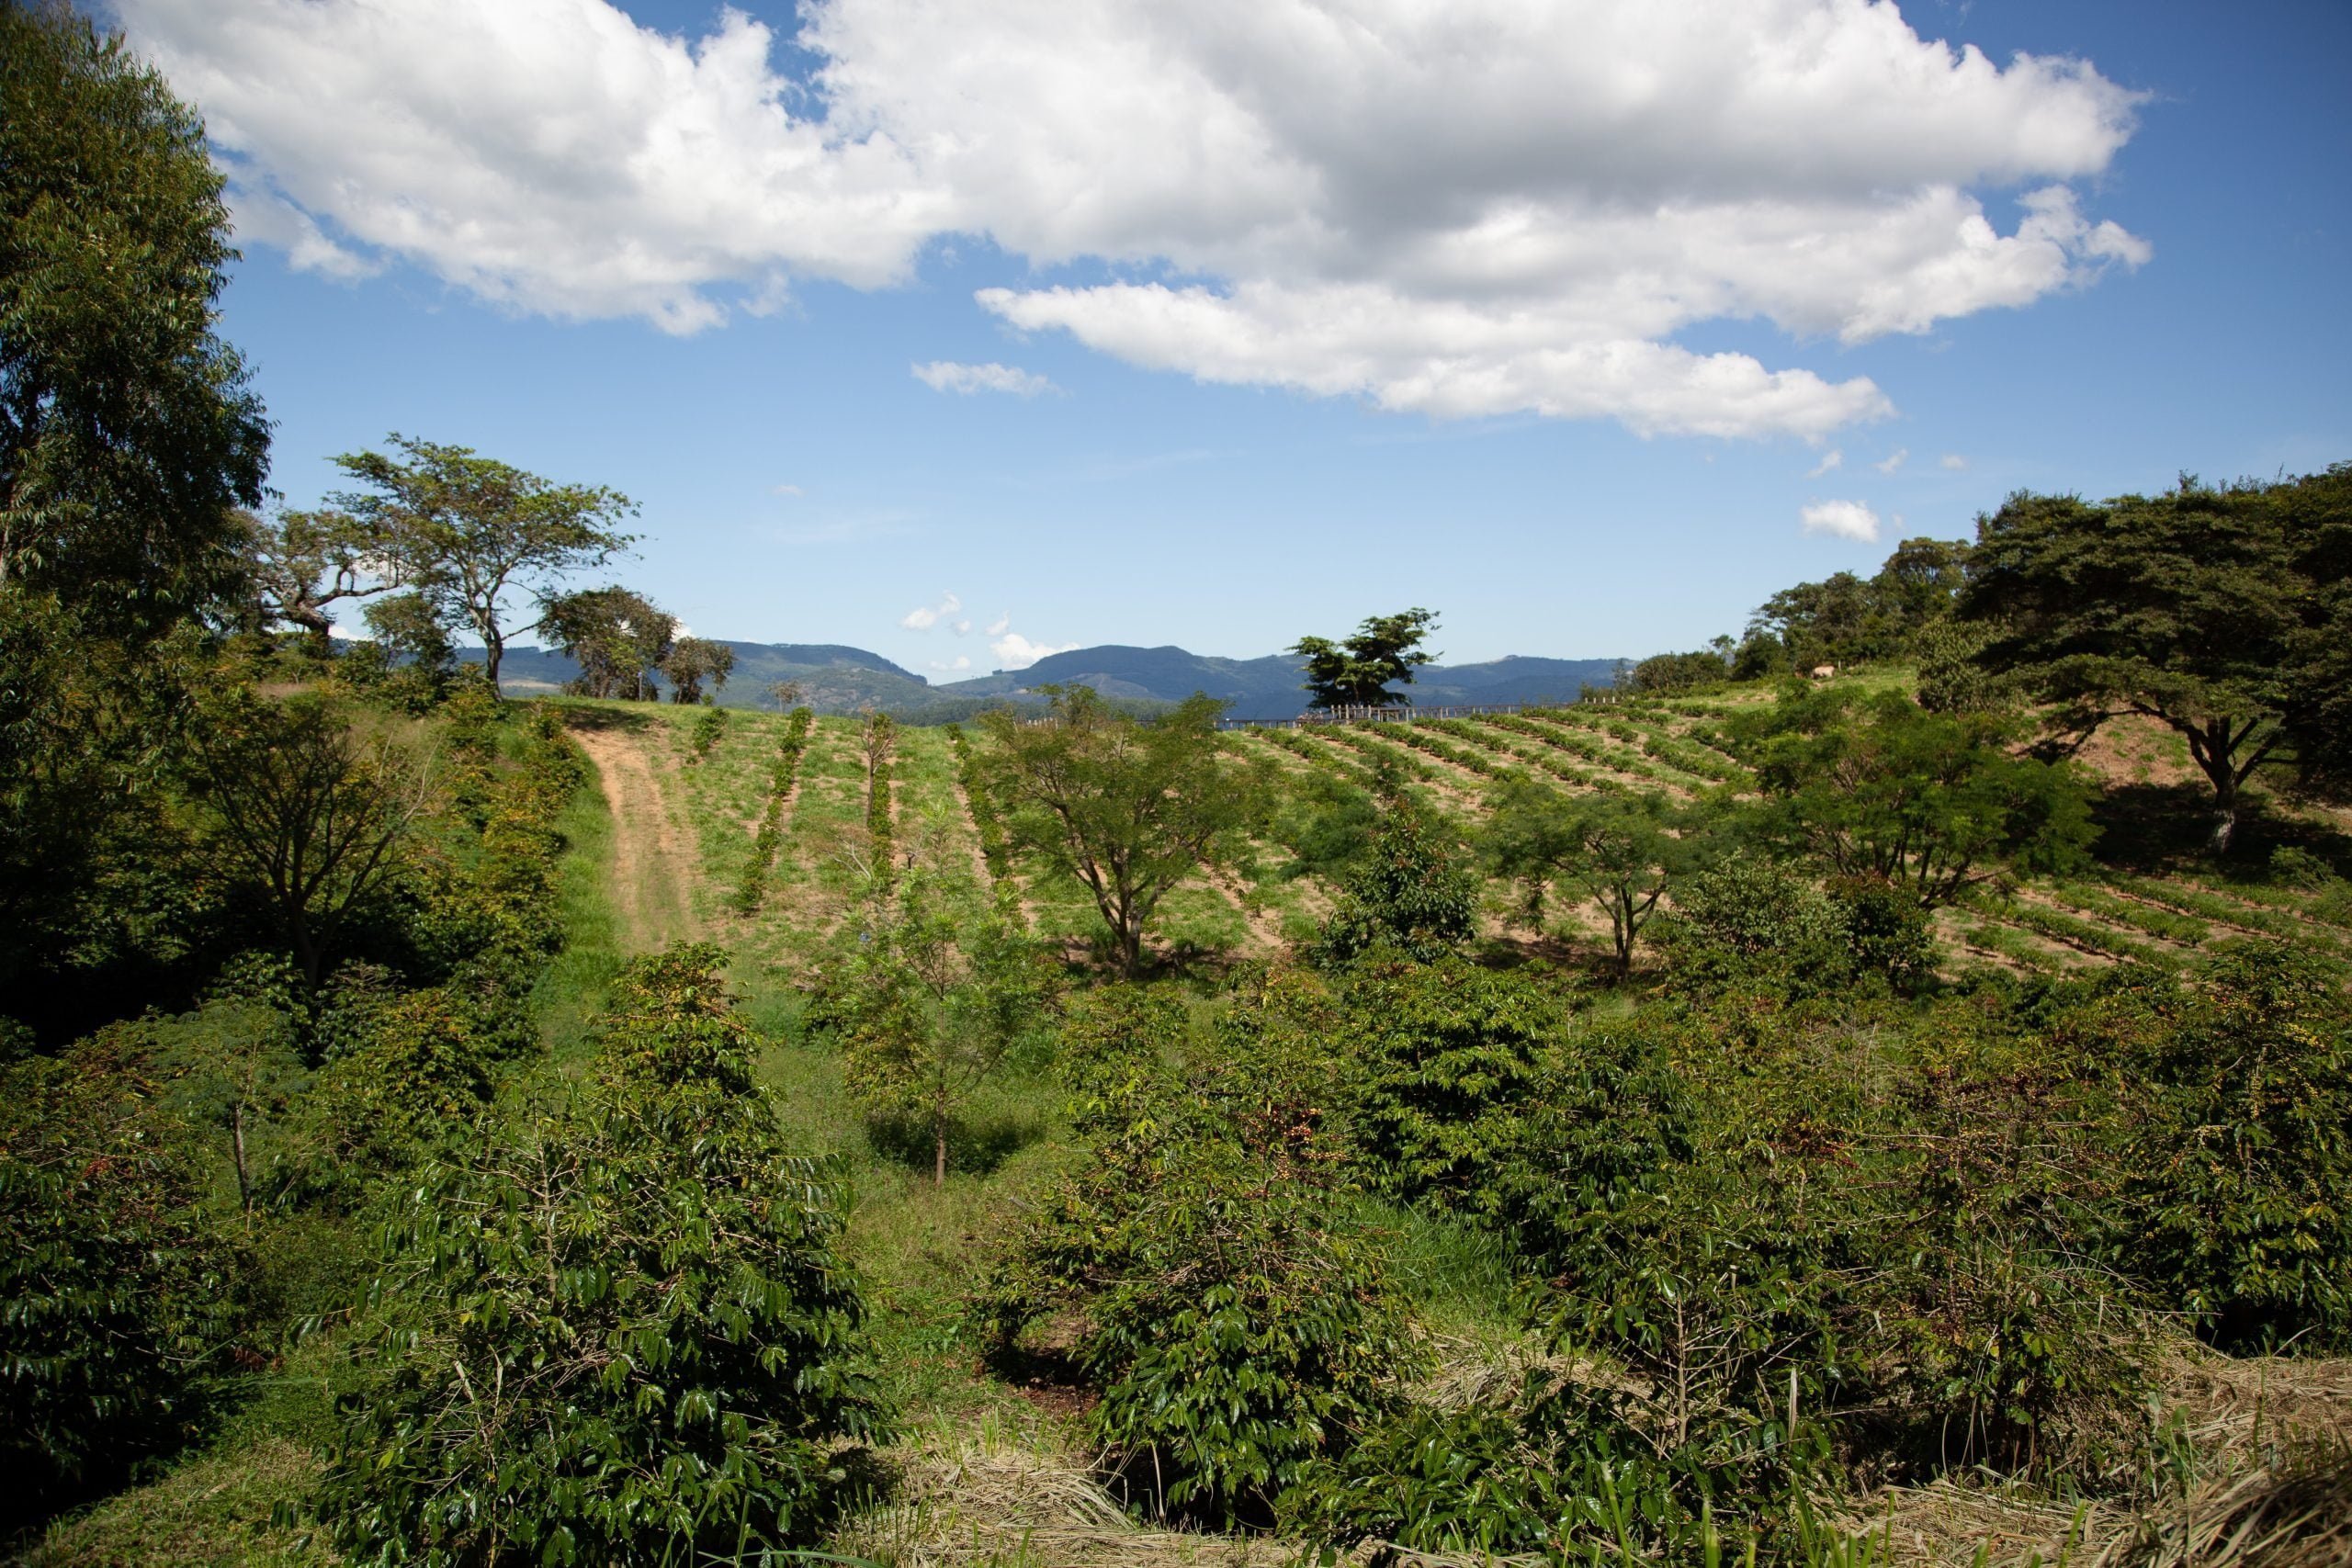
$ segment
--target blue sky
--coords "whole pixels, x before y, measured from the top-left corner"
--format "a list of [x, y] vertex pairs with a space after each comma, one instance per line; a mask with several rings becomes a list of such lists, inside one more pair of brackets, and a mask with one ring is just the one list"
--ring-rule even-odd
[[[520, 0], [478, 37], [445, 0], [414, 0], [416, 51], [342, 0], [120, 0], [120, 19], [208, 115], [235, 182], [243, 247], [223, 316], [277, 420], [274, 485], [304, 505], [337, 481], [328, 458], [402, 431], [632, 495], [644, 543], [620, 573], [707, 636], [863, 645], [942, 681], [1019, 662], [1040, 648], [1125, 641], [1249, 657], [1410, 604], [1437, 608], [1447, 658], [1638, 656], [1734, 630], [1777, 587], [1878, 562], [1899, 536], [1960, 535], [2013, 488], [2116, 492], [2351, 459], [2352, 120], [2335, 79], [2352, 51], [2352, 9], [2336, 4], [1906, 5], [1911, 33], [1980, 49], [2000, 71], [1941, 70], [1881, 12], [1842, 0], [1771, 0], [1770, 35], [1746, 57], [1592, 6], [1481, 4], [1486, 30], [1351, 55], [1304, 5], [1199, 8], [1198, 34], [1172, 39], [1109, 0], [933, 10], [918, 0], [743, 6], [766, 39], [706, 5]], [[2017, 254], [1933, 239], [1973, 205]], [[720, 149], [632, 175], [678, 133]], [[2016, 51], [2088, 63], [2024, 77]], [[1641, 107], [1610, 109], [1625, 81], [1648, 83]], [[1551, 93], [1538, 45], [1566, 39]], [[956, 377], [1037, 385], [956, 391]]]

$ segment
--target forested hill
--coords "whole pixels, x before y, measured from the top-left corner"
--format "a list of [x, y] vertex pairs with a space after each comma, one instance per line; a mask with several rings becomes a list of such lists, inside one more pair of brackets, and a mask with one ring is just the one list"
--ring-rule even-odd
[[[1306, 707], [1302, 660], [1286, 653], [1243, 660], [1196, 655], [1176, 647], [1144, 648], [1111, 645], [1051, 655], [1025, 670], [947, 684], [938, 689], [943, 695], [998, 697], [1033, 692], [1045, 683], [1087, 684], [1104, 696], [1135, 700], [1180, 701], [1199, 691], [1231, 704], [1228, 716], [1264, 719], [1292, 718]], [[1500, 660], [1456, 666], [1430, 665], [1419, 673], [1409, 692], [1418, 705], [1574, 699], [1584, 683], [1607, 684], [1614, 660], [1509, 657]]]
[[[1051, 655], [1027, 669], [936, 685], [876, 654], [847, 646], [723, 641], [737, 661], [718, 701], [738, 707], [764, 706], [776, 682], [797, 682], [800, 701], [819, 713], [847, 714], [869, 706], [910, 717], [949, 716], [1027, 694], [1048, 683], [1082, 684], [1117, 700], [1179, 702], [1199, 691], [1230, 704], [1230, 717], [1287, 719], [1306, 707], [1300, 660], [1285, 653], [1244, 660], [1195, 654], [1181, 648], [1108, 645]], [[1582, 685], [1609, 683], [1615, 660], [1510, 657], [1484, 662], [1426, 667], [1409, 690], [1419, 705], [1574, 700]], [[517, 695], [559, 692], [579, 673], [574, 660], [549, 649], [510, 646], [504, 655], [502, 682]], [[461, 657], [479, 663], [481, 649], [467, 649]]]
[[[841, 645], [778, 644], [721, 641], [735, 656], [735, 666], [718, 699], [724, 705], [748, 707], [770, 705], [770, 690], [780, 681], [797, 683], [799, 701], [824, 714], [847, 714], [867, 706], [907, 714], [936, 705], [938, 694], [921, 677], [870, 651]], [[547, 648], [510, 646], [504, 653], [501, 673], [503, 684], [515, 694], [548, 694], [558, 692], [579, 674], [579, 665], [567, 655]], [[459, 652], [466, 662], [480, 663], [483, 654], [479, 648]]]

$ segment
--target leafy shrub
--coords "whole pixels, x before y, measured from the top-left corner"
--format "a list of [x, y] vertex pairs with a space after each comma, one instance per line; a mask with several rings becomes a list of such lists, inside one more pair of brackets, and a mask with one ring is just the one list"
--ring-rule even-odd
[[1796, 996], [1835, 990], [1851, 976], [1850, 938], [1846, 920], [1836, 904], [1803, 875], [1783, 863], [1739, 852], [1713, 868], [1687, 879], [1678, 891], [1676, 914], [1667, 928], [1675, 985], [1686, 994], [1703, 996], [1735, 986], [1765, 986]]
[[347, 1440], [326, 1483], [322, 1510], [355, 1559], [377, 1562], [612, 1562], [730, 1553], [807, 1540], [853, 1489], [852, 1462], [834, 1444], [874, 1437], [880, 1425], [863, 1354], [863, 1310], [855, 1281], [834, 1252], [842, 1218], [819, 1166], [786, 1153], [774, 1111], [750, 1077], [751, 1035], [717, 976], [719, 949], [684, 945], [631, 965], [616, 987], [593, 1079], [569, 1108], [475, 1140], [429, 1174], [390, 1227], [391, 1248], [363, 1341], [368, 1384], [345, 1402]]
[[2326, 964], [2292, 945], [2260, 943], [2236, 947], [2208, 962], [2186, 993], [2153, 997], [2154, 1015], [2123, 1035], [2123, 1066], [2145, 1087], [2127, 1110], [2120, 1155], [2126, 1172], [2120, 1203], [2132, 1229], [2125, 1258], [2160, 1293], [2201, 1315], [2218, 1343], [2241, 1348], [2296, 1341], [2312, 1348], [2352, 1345], [2352, 1010]]
[[1317, 949], [1319, 962], [1342, 965], [1385, 946], [1419, 963], [1433, 960], [1474, 937], [1478, 902], [1478, 880], [1457, 849], [1447, 842], [1440, 824], [1409, 796], [1399, 791], [1384, 797], [1363, 864], [1343, 886], [1337, 908], [1324, 925]]
[[1238, 1145], [1215, 1136], [1170, 1136], [1188, 1111], [1137, 1094], [1126, 1098], [1125, 1126], [1102, 1135], [1088, 1168], [1065, 1183], [1000, 1258], [977, 1306], [1000, 1352], [1057, 1351], [1101, 1393], [1092, 1434], [1119, 1458], [1126, 1479], [1172, 1508], [1221, 1518], [1260, 1509], [1316, 1455], [1338, 1450], [1390, 1399], [1394, 1379], [1415, 1361], [1396, 1302], [1372, 1248], [1331, 1228], [1315, 1192]]
[[756, 912], [763, 901], [766, 879], [781, 846], [783, 808], [786, 797], [790, 795], [813, 719], [810, 709], [797, 706], [789, 716], [771, 778], [765, 807], [755, 840], [753, 852], [733, 900], [739, 911], [747, 915]]
[[727, 720], [727, 710], [714, 705], [704, 706], [698, 714], [691, 734], [691, 746], [694, 761], [698, 763], [707, 759], [724, 733]]
[[0, 1067], [0, 1415], [6, 1426], [0, 1446], [15, 1481], [0, 1516], [53, 1506], [75, 1491], [114, 1479], [141, 1456], [169, 1449], [196, 1434], [230, 1330], [234, 1251], [201, 1203], [206, 1187], [192, 1129], [156, 1108], [160, 1089], [121, 1037], [107, 1034], [76, 1047], [62, 1059], [33, 1058]]
[[1850, 963], [1862, 974], [1883, 976], [1899, 989], [1911, 989], [1925, 981], [1933, 971], [1935, 957], [1934, 933], [1929, 915], [1908, 891], [1879, 876], [1844, 876], [1832, 879], [1826, 891], [1841, 919]]
[[1498, 1202], [1498, 1168], [1513, 1158], [1522, 1136], [1522, 1115], [1543, 1089], [1545, 1048], [1561, 1032], [1556, 1008], [1527, 981], [1453, 961], [1423, 966], [1396, 964], [1363, 977], [1350, 996], [1349, 1033], [1355, 1087], [1351, 1127], [1377, 1188], [1404, 1200], [1436, 1199], [1491, 1213]]

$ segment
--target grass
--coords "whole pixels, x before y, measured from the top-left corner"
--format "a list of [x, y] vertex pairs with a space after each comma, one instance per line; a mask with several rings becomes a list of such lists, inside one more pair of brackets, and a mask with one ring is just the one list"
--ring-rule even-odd
[[614, 824], [605, 798], [593, 778], [575, 792], [557, 824], [565, 844], [557, 867], [557, 895], [565, 943], [537, 976], [531, 1001], [544, 1044], [557, 1060], [571, 1059], [583, 1050], [590, 1021], [601, 1008], [604, 995], [624, 962], [618, 924], [605, 890], [613, 852]]

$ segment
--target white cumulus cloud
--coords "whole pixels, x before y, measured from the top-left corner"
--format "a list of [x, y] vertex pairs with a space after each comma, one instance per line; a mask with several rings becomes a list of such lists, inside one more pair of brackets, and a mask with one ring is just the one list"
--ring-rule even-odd
[[983, 391], [1001, 392], [1030, 397], [1055, 389], [1046, 377], [994, 362], [975, 365], [946, 361], [935, 361], [911, 365], [910, 373], [936, 391], [967, 394]]
[[1855, 343], [2037, 298], [2148, 260], [2145, 242], [2084, 211], [2075, 186], [2103, 173], [2132, 133], [2139, 97], [2081, 60], [2018, 54], [2005, 63], [1917, 33], [1894, 5], [1846, 0], [1211, 0], [1180, 7], [1144, 0], [809, 0], [789, 39], [730, 9], [693, 39], [640, 26], [605, 0], [115, 0], [131, 37], [201, 108], [230, 165], [241, 231], [303, 266], [347, 276], [398, 258], [507, 309], [574, 318], [636, 316], [680, 333], [778, 308], [799, 278], [879, 288], [909, 281], [927, 243], [972, 234], [1025, 264], [1036, 282], [980, 292], [980, 306], [1023, 331], [1057, 331], [1133, 363], [1219, 382], [1282, 387], [1446, 417], [1520, 412], [1615, 418], [1640, 431], [1811, 437], [1891, 411], [1872, 381], [1679, 346], [1674, 334], [1713, 320], [1763, 318], [1796, 336]]
[[1908, 459], [1909, 454], [1907, 448], [1898, 448], [1874, 466], [1879, 472], [1885, 475], [1892, 475], [1901, 468]]
[[1875, 541], [1880, 536], [1880, 518], [1866, 503], [1854, 501], [1828, 501], [1807, 504], [1801, 511], [1803, 531], [1807, 535], [1826, 535], [1866, 543]]
[[899, 624], [902, 628], [917, 631], [928, 631], [956, 613], [962, 607], [957, 595], [951, 592], [944, 593], [938, 604], [915, 608], [901, 617]]
[[1966, 457], [1957, 454], [1945, 454], [1939, 459], [1939, 467], [1946, 470], [1958, 471], [1966, 469], [1969, 466]]
[[1002, 671], [1024, 670], [1048, 655], [1072, 650], [1080, 646], [1076, 643], [1056, 644], [1035, 642], [1021, 634], [1009, 631], [993, 638], [989, 645]]
[[1814, 468], [1808, 471], [1806, 478], [1819, 478], [1839, 468], [1843, 461], [1842, 450], [1831, 449], [1820, 460]]

